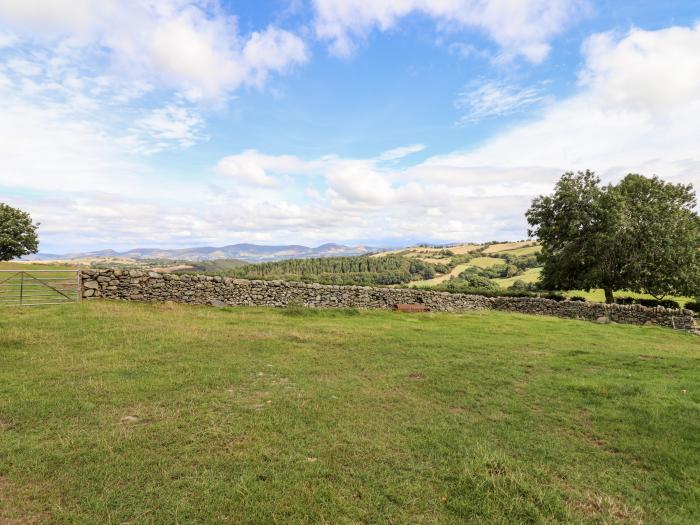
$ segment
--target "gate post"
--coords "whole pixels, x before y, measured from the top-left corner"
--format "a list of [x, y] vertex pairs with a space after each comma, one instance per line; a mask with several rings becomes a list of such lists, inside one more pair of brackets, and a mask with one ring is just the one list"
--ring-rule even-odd
[[23, 304], [23, 289], [24, 273], [22, 270], [20, 273], [20, 300], [19, 302], [21, 307]]

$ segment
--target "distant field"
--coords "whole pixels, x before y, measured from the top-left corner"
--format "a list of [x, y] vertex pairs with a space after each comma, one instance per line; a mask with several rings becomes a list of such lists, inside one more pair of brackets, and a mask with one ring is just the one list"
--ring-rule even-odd
[[[570, 296], [579, 296], [584, 297], [587, 301], [598, 302], [605, 302], [604, 292], [601, 288], [596, 290], [592, 290], [588, 292], [581, 290], [565, 291], [565, 295]], [[653, 299], [652, 295], [642, 294], [626, 291], [617, 291], [613, 294], [617, 297], [629, 297], [649, 299]], [[678, 302], [681, 307], [682, 307], [688, 302], [696, 300], [691, 297], [684, 297], [675, 296], [666, 298], [672, 299]]]
[[516, 256], [520, 256], [533, 255], [539, 253], [541, 250], [541, 246], [537, 245], [532, 246], [527, 246], [519, 248], [509, 249], [500, 251], [500, 253]]
[[477, 257], [470, 260], [469, 263], [472, 266], [483, 268], [493, 268], [499, 266], [503, 266], [506, 264], [505, 260], [499, 258], [491, 257]]
[[445, 250], [449, 250], [456, 255], [461, 255], [473, 252], [481, 248], [481, 245], [475, 244], [462, 244], [464, 245], [459, 245], [442, 248], [416, 247], [409, 247], [400, 249], [381, 252], [373, 255], [373, 257], [380, 257], [389, 255], [404, 254], [405, 256], [422, 258], [423, 259], [432, 257], [436, 254]]
[[480, 245], [468, 244], [460, 245], [446, 248], [451, 251], [457, 255], [461, 255], [473, 252], [477, 250], [481, 247]]
[[531, 268], [526, 270], [525, 270], [523, 274], [518, 276], [507, 278], [493, 279], [493, 281], [499, 284], [503, 288], [507, 288], [513, 285], [516, 281], [520, 280], [526, 283], [532, 283], [536, 282], [539, 278], [541, 272], [541, 268]]
[[487, 254], [491, 253], [508, 252], [512, 252], [513, 250], [520, 249], [527, 247], [533, 247], [533, 241], [517, 241], [519, 242], [498, 243], [490, 245], [483, 249], [483, 253]]
[[66, 264], [52, 263], [19, 262], [0, 262], [0, 270], [22, 270], [26, 271], [37, 270], [54, 270], [77, 269], [81, 267], [79, 266]]
[[455, 278], [466, 269], [471, 266], [471, 263], [466, 263], [455, 266], [448, 274], [442, 275], [429, 280], [413, 281], [410, 286], [425, 287], [434, 286], [442, 283], [449, 280], [450, 278], [455, 277]]
[[589, 523], [695, 523], [700, 505], [700, 390], [700, 355], [696, 336], [659, 328], [612, 325], [492, 312], [410, 315], [387, 312], [233, 309], [97, 301], [51, 308], [4, 309], [0, 315], [0, 523]]

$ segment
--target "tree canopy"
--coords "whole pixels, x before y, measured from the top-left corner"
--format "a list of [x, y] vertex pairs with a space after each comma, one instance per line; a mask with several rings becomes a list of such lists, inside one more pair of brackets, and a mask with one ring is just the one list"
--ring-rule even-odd
[[605, 289], [606, 302], [612, 302], [614, 290], [627, 290], [652, 294], [656, 299], [669, 295], [694, 295], [700, 288], [700, 220], [694, 209], [697, 203], [692, 185], [668, 183], [655, 176], [650, 178], [631, 173], [616, 185], [601, 186], [599, 178], [591, 171], [564, 174], [557, 184], [553, 194], [536, 198], [525, 215], [530, 226], [529, 235], [538, 237], [542, 245], [540, 259], [543, 263], [542, 286], [548, 289]]
[[3, 203], [0, 203], [0, 261], [8, 261], [26, 255], [38, 252], [38, 238], [36, 230], [38, 225], [33, 223], [30, 215], [26, 212]]

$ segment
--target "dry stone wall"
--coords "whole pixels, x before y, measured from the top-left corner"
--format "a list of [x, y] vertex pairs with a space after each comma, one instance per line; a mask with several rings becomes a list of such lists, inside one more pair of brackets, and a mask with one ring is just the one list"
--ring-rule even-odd
[[134, 270], [103, 269], [82, 271], [83, 298], [103, 297], [110, 299], [141, 301], [169, 301], [220, 306], [261, 306], [282, 307], [293, 304], [322, 308], [347, 307], [388, 309], [399, 303], [421, 303], [433, 311], [460, 312], [472, 310], [498, 310], [604, 322], [610, 321], [628, 324], [649, 324], [696, 332], [698, 328], [691, 311], [644, 307], [639, 305], [610, 305], [569, 301], [557, 302], [549, 299], [500, 297], [492, 298], [473, 295], [400, 288], [349, 286], [334, 286], [294, 282], [241, 280], [216, 276], [164, 274]]

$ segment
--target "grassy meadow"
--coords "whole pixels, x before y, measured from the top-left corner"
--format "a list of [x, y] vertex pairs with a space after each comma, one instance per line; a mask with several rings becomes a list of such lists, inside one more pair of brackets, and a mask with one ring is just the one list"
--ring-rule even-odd
[[19, 262], [12, 261], [8, 262], [0, 262], [0, 270], [22, 270], [26, 271], [47, 270], [74, 270], [79, 268], [79, 266], [63, 264], [51, 263], [20, 262]]
[[696, 523], [700, 504], [700, 339], [661, 328], [610, 325], [492, 312], [411, 315], [380, 311], [192, 307], [180, 305], [88, 301], [61, 307], [0, 308], [0, 523], [662, 523]]

